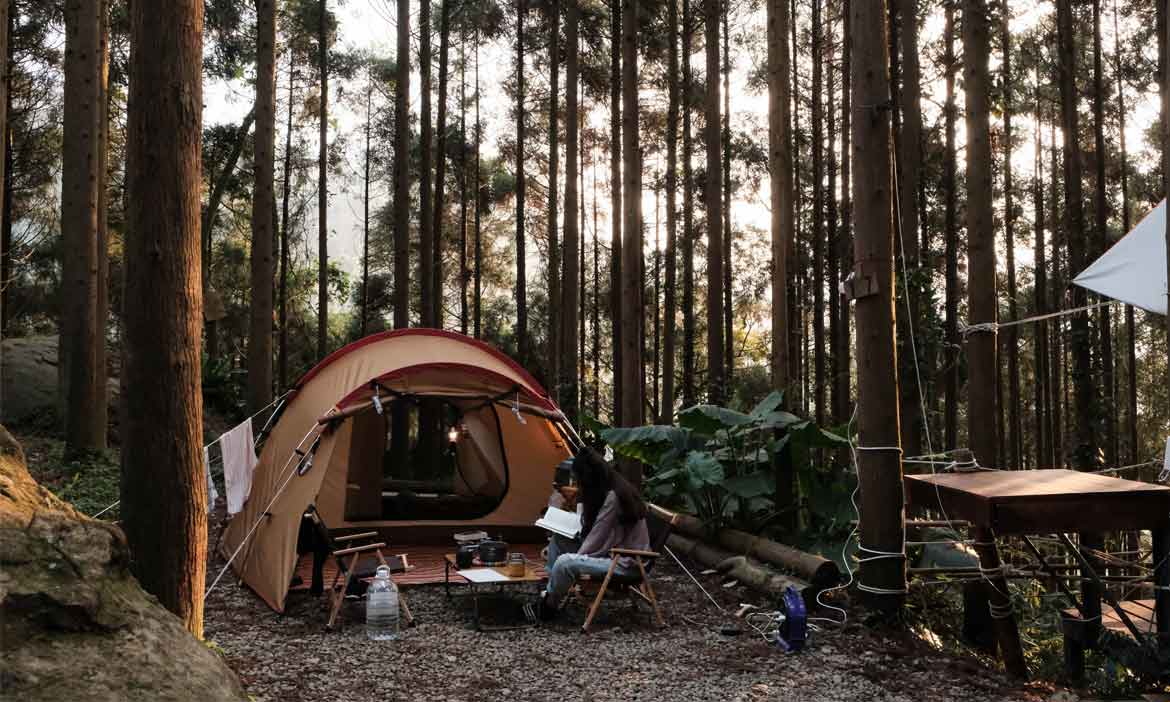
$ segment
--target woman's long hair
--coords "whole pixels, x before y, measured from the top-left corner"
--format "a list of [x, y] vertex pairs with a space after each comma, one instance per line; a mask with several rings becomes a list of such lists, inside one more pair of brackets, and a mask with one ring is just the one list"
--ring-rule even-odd
[[608, 494], [612, 489], [618, 501], [620, 523], [628, 526], [644, 518], [646, 514], [646, 506], [637, 489], [593, 448], [585, 447], [577, 455], [573, 464], [573, 471], [579, 485], [579, 500], [583, 506], [582, 521], [582, 537], [589, 533]]

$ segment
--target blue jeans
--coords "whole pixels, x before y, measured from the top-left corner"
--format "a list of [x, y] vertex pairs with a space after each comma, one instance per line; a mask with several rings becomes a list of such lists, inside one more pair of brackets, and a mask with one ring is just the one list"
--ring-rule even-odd
[[[580, 576], [585, 575], [598, 579], [604, 578], [611, 565], [611, 559], [594, 557], [573, 553], [566, 553], [558, 556], [549, 572], [547, 592], [552, 605], [558, 606], [573, 584]], [[614, 567], [614, 576], [628, 576], [632, 574], [630, 570], [620, 565]], [[552, 560], [553, 549], [550, 544], [549, 556]]]
[[551, 537], [548, 546], [547, 553], [546, 570], [551, 574], [555, 563], [560, 555], [574, 553], [579, 549], [581, 542], [579, 539], [575, 539], [559, 535], [554, 533], [550, 535]]

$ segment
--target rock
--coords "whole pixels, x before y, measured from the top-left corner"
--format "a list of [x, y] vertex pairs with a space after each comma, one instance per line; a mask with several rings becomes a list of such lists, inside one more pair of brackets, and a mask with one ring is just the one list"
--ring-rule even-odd
[[[48, 413], [54, 416], [58, 409], [58, 336], [32, 336], [30, 337], [6, 338], [0, 343], [0, 397], [4, 398], [0, 406], [0, 421], [9, 423], [28, 420]], [[108, 382], [108, 391], [111, 405], [116, 406], [118, 387], [117, 379], [111, 376]]]
[[113, 524], [89, 519], [36, 483], [28, 473], [20, 447], [0, 425], [0, 686], [6, 699], [37, 700], [248, 700], [235, 674], [216, 653], [190, 635], [178, 619], [142, 590], [128, 570], [129, 554], [123, 533]]

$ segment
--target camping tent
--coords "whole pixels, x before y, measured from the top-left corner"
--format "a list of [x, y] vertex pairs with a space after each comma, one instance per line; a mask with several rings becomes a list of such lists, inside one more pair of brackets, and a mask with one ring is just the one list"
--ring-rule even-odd
[[273, 608], [281, 612], [297, 560], [298, 532], [304, 510], [312, 503], [330, 528], [378, 529], [395, 544], [441, 535], [448, 543], [453, 532], [471, 528], [488, 529], [493, 535], [531, 526], [545, 504], [557, 464], [572, 455], [576, 436], [555, 403], [527, 371], [493, 347], [463, 335], [432, 329], [409, 329], [378, 334], [356, 341], [328, 356], [296, 383], [264, 438], [248, 501], [224, 531], [221, 549], [241, 578]]
[[1135, 228], [1109, 249], [1089, 267], [1074, 279], [1075, 284], [1100, 294], [1158, 314], [1167, 315], [1166, 200], [1163, 200], [1155, 209], [1144, 217]]

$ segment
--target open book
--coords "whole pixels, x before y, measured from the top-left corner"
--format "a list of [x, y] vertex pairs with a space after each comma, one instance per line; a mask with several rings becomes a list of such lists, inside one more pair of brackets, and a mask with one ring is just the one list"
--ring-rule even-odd
[[566, 511], [555, 507], [549, 506], [544, 516], [535, 522], [535, 525], [557, 534], [570, 538], [578, 538], [581, 530], [581, 523], [579, 515], [575, 512]]

